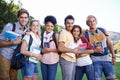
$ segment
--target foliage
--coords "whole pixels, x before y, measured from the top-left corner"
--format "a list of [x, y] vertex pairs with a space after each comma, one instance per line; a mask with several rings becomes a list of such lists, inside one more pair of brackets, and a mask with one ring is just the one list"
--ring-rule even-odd
[[114, 48], [116, 50], [118, 51], [116, 52], [120, 52], [120, 42], [113, 42]]
[[[21, 5], [19, 4], [15, 5], [17, 4], [14, 4], [14, 0], [10, 0], [10, 3], [8, 3], [8, 2], [4, 0], [0, 0], [0, 22], [1, 26], [0, 24], [0, 29], [1, 31], [5, 24], [7, 24], [9, 22], [13, 22], [17, 20], [16, 16], [17, 12], [21, 7]], [[19, 3], [20, 3], [20, 2], [19, 1]]]

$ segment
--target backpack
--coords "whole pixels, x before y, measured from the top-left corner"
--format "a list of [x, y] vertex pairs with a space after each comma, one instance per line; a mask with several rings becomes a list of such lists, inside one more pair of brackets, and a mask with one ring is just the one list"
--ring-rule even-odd
[[[55, 31], [52, 35], [52, 38], [55, 43], [57, 50], [58, 48], [58, 47], [55, 35], [56, 35]], [[43, 49], [43, 35], [42, 33], [42, 39], [41, 46]], [[59, 56], [61, 53], [62, 52], [58, 52]]]
[[[25, 63], [29, 61], [29, 57], [22, 54], [20, 52], [21, 44], [23, 43], [18, 44], [18, 45], [13, 54], [11, 61], [11, 68], [18, 70], [18, 69], [22, 68], [25, 64]], [[30, 47], [32, 43], [33, 39], [31, 35], [30, 36], [28, 48], [28, 52], [30, 49]], [[13, 22], [13, 27], [12, 31], [15, 31], [15, 24]]]
[[[106, 46], [104, 49], [104, 53], [102, 54], [100, 53], [90, 54], [96, 56], [101, 56], [109, 54], [108, 53], [108, 48]], [[104, 29], [104, 28], [99, 27], [96, 29], [98, 29], [103, 33], [104, 33], [105, 36], [108, 36], [108, 33], [107, 35]], [[88, 40], [89, 42], [89, 33], [86, 31], [84, 35], [85, 35], [85, 36]]]
[[[102, 32], [103, 32], [105, 36], [108, 36], [108, 33], [107, 35], [104, 29], [104, 28], [99, 27], [96, 29], [98, 29]], [[89, 42], [89, 35], [87, 31], [85, 32], [85, 36], [88, 40]]]

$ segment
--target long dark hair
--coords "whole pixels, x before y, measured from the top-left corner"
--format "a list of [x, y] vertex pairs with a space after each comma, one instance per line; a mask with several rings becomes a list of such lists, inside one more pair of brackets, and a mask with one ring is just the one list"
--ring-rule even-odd
[[[73, 27], [71, 31], [71, 32], [73, 36], [73, 32], [75, 28], [78, 28], [80, 32], [79, 34], [79, 38], [82, 33], [82, 29], [81, 26], [77, 25], [73, 25]], [[74, 41], [77, 42], [77, 41], [74, 37]]]

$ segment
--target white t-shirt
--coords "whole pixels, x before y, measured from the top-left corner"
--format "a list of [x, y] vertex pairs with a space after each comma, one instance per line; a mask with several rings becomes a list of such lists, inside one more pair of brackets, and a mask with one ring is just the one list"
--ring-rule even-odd
[[[81, 57], [77, 59], [76, 66], [84, 66], [92, 64], [92, 61], [89, 55], [83, 57]], [[84, 50], [88, 47], [84, 45], [86, 45], [84, 42], [83, 44], [80, 38], [76, 43], [74, 42], [75, 43], [70, 43], [70, 45], [68, 47], [72, 49], [77, 48], [75, 47], [79, 47], [81, 51], [82, 50]], [[68, 55], [72, 57], [75, 57], [75, 54], [73, 53], [65, 53]]]
[[[92, 60], [88, 54], [87, 56], [81, 57], [77, 59], [76, 66], [84, 66], [92, 64]], [[82, 42], [80, 38], [77, 42], [77, 46], [79, 46], [79, 48], [83, 50], [84, 48], [84, 50], [88, 47], [86, 46], [82, 46], [84, 45], [80, 46], [80, 44], [85, 44], [83, 43]]]
[[[35, 49], [41, 48], [40, 47], [41, 41], [39, 37], [35, 37], [34, 33], [30, 32], [31, 35], [33, 39], [32, 45], [30, 47], [30, 52], [33, 53], [34, 53]], [[27, 42], [27, 46], [28, 44], [30, 39], [30, 35], [25, 35], [23, 39], [24, 40]], [[35, 58], [31, 57], [29, 57], [29, 61], [36, 63], [38, 63], [38, 62]], [[28, 47], [25, 49], [28, 50]]]

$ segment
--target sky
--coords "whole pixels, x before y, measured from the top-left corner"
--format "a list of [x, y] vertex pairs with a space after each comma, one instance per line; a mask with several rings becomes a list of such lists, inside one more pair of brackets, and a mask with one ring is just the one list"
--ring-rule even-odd
[[47, 15], [52, 15], [56, 17], [58, 23], [56, 24], [64, 26], [64, 18], [68, 15], [73, 15], [75, 19], [75, 24], [79, 25], [83, 28], [85, 29], [89, 27], [86, 24], [86, 19], [88, 15], [93, 15], [97, 18], [98, 22], [97, 25], [98, 27], [102, 27], [109, 31], [111, 31], [120, 32], [120, 4], [120, 0], [21, 0], [22, 4], [22, 8], [23, 8], [27, 9], [31, 16], [32, 16], [36, 19], [40, 21], [41, 25], [42, 23], [43, 25], [44, 19]]

